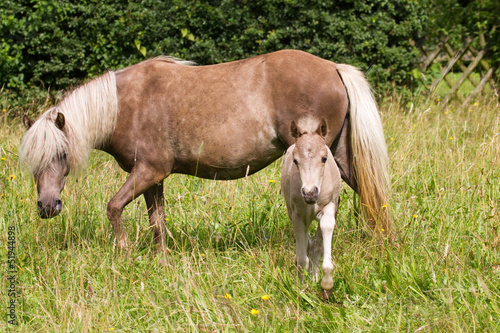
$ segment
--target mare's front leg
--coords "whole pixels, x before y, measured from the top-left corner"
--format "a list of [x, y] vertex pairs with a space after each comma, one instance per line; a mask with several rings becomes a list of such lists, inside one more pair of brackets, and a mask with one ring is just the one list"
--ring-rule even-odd
[[160, 181], [152, 186], [144, 192], [144, 196], [146, 203], [148, 211], [150, 221], [150, 225], [154, 233], [154, 237], [158, 252], [166, 253], [167, 249], [166, 244], [166, 233], [167, 229], [165, 223], [163, 199], [163, 181]]
[[331, 295], [333, 286], [333, 265], [331, 255], [331, 248], [333, 233], [336, 222], [335, 216], [336, 214], [336, 205], [332, 202], [323, 208], [322, 212], [323, 214], [320, 218], [320, 227], [322, 235], [323, 241], [323, 262], [322, 267], [323, 273], [323, 277], [321, 282], [321, 286], [323, 290], [323, 297], [328, 299]]
[[135, 166], [124, 184], [113, 198], [109, 202], [107, 208], [107, 214], [113, 228], [120, 249], [126, 249], [128, 241], [121, 219], [121, 217], [124, 207], [134, 199], [142, 194], [164, 177], [160, 175], [153, 169], [141, 164]]
[[294, 210], [291, 217], [296, 240], [296, 263], [299, 277], [302, 282], [303, 280], [303, 270], [308, 271], [309, 269], [309, 259], [307, 253], [309, 234], [308, 230], [308, 226]]

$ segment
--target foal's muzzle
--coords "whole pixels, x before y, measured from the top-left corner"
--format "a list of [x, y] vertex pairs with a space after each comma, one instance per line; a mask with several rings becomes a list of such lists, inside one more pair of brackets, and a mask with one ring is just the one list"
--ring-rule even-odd
[[312, 187], [314, 188], [309, 189], [305, 189], [304, 186], [301, 190], [301, 193], [303, 197], [305, 202], [308, 204], [315, 204], [318, 199], [319, 195], [319, 188], [316, 186]]
[[51, 218], [56, 216], [61, 212], [62, 208], [62, 201], [59, 199], [55, 199], [50, 202], [46, 204], [39, 200], [38, 203], [38, 212], [40, 217], [44, 219]]

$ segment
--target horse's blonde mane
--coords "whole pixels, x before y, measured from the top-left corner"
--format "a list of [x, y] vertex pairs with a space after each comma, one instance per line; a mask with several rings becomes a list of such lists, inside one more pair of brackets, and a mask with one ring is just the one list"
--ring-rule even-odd
[[[118, 113], [118, 103], [115, 76], [114, 72], [109, 72], [85, 84], [68, 93], [58, 106], [47, 111], [28, 129], [23, 138], [20, 151], [21, 162], [29, 167], [35, 176], [43, 171], [58, 154], [67, 153], [71, 170], [78, 171], [84, 166], [92, 149], [101, 147], [108, 141], [114, 130]], [[65, 123], [63, 131], [59, 130], [54, 122], [59, 111], [65, 118]]]

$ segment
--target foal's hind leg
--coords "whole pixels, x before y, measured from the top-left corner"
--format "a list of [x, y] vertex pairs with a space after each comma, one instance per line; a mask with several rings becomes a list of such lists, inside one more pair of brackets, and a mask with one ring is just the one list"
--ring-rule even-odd
[[127, 249], [128, 238], [123, 227], [121, 217], [124, 207], [134, 199], [142, 194], [160, 180], [164, 178], [152, 169], [142, 165], [137, 165], [132, 171], [124, 184], [113, 198], [109, 202], [107, 208], [107, 214], [113, 228], [120, 249]]
[[333, 287], [333, 265], [331, 255], [331, 248], [333, 232], [336, 222], [335, 216], [336, 214], [336, 205], [332, 202], [326, 206], [323, 210], [323, 214], [320, 219], [320, 228], [322, 233], [323, 243], [323, 263], [322, 267], [323, 271], [323, 277], [321, 282], [321, 286], [323, 290], [323, 295], [326, 299], [331, 295], [331, 291]]
[[166, 233], [167, 229], [166, 227], [164, 215], [163, 194], [163, 181], [160, 181], [148, 189], [144, 192], [144, 196], [146, 203], [148, 211], [151, 226], [154, 232], [154, 236], [157, 248], [157, 251], [165, 253], [167, 251], [166, 242]]

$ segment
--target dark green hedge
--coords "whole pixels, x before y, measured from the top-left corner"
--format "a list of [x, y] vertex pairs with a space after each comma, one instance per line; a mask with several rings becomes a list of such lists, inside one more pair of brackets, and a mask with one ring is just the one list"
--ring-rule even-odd
[[195, 61], [200, 64], [211, 64], [239, 59], [286, 48], [301, 49], [333, 61], [353, 64], [365, 70], [373, 83], [383, 90], [394, 84], [399, 86], [408, 84], [412, 70], [418, 62], [419, 53], [414, 46], [422, 37], [427, 16], [424, 6], [417, 0], [350, 0], [326, 1], [284, 0], [201, 1], [187, 0], [146, 0], [139, 3], [119, 0], [103, 1], [92, 0], [73, 2], [58, 0], [29, 1], [25, 0], [3, 0], [0, 4], [0, 84], [13, 91], [38, 88], [55, 90], [68, 88], [87, 78], [96, 76], [106, 70], [124, 67], [156, 55], [165, 54]]

